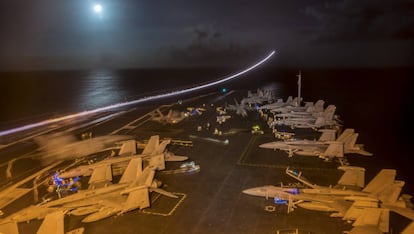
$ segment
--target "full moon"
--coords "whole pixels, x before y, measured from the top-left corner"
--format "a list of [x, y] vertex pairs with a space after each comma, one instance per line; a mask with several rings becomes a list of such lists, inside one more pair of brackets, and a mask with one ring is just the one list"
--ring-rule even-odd
[[93, 7], [94, 12], [97, 13], [101, 13], [103, 8], [102, 9], [102, 5], [99, 4], [95, 4]]

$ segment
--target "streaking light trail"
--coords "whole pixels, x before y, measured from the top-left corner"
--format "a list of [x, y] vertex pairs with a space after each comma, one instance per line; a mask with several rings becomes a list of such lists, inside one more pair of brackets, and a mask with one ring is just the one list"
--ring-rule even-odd
[[65, 116], [58, 118], [51, 119], [39, 122], [8, 130], [0, 132], [0, 136], [4, 136], [10, 134], [15, 133], [33, 128], [42, 126], [66, 120], [77, 117], [85, 116], [94, 113], [98, 112], [126, 106], [145, 102], [149, 101], [192, 92], [223, 83], [236, 78], [252, 70], [261, 65], [271, 58], [275, 53], [273, 50], [272, 52], [262, 59], [253, 65], [237, 73], [216, 81], [186, 89], [174, 91], [173, 92], [146, 97], [128, 102], [119, 103], [107, 106], [88, 111], [81, 112]]

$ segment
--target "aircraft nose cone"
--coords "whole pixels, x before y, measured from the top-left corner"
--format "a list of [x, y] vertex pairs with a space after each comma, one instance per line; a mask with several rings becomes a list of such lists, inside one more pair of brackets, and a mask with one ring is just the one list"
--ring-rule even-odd
[[262, 148], [266, 148], [270, 145], [267, 143], [263, 143], [265, 144], [260, 144], [259, 147]]
[[251, 189], [246, 189], [242, 191], [244, 193], [250, 195], [254, 195], [252, 196], [256, 195], [255, 190], [254, 188], [249, 188]]

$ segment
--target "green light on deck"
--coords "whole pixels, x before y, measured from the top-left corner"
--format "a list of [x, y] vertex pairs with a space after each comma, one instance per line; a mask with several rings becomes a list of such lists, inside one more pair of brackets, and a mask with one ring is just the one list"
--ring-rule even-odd
[[258, 125], [254, 125], [253, 127], [252, 125], [252, 130], [260, 130], [260, 126]]

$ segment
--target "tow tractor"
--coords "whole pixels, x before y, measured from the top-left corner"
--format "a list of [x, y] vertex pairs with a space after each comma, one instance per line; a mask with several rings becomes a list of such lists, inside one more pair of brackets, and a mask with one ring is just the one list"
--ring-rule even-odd
[[254, 134], [264, 134], [263, 129], [262, 131], [259, 125], [256, 125], [252, 126], [252, 128], [251, 133]]

